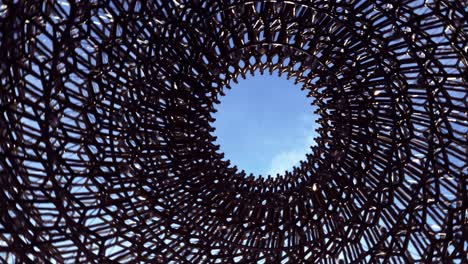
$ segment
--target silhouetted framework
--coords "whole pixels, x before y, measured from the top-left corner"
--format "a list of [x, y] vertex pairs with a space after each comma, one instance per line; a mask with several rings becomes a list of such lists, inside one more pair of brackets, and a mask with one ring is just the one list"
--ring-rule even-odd
[[[464, 0], [391, 1], [353, 0], [331, 1], [160, 0], [152, 1], [3, 1], [0, 6], [0, 263], [110, 263], [114, 262], [157, 263], [361, 263], [466, 262], [468, 242], [467, 175], [468, 7]], [[320, 119], [318, 144], [298, 167], [278, 177], [253, 178], [226, 162], [211, 134], [214, 106], [230, 83], [258, 69], [263, 73], [277, 70], [300, 83], [315, 99]]]

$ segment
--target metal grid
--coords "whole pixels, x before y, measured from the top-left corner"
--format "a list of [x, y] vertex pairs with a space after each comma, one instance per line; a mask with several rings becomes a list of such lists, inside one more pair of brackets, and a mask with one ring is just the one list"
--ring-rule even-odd
[[[0, 7], [0, 260], [4, 263], [101, 263], [124, 262], [177, 263], [354, 263], [463, 262], [467, 256], [467, 119], [468, 7], [464, 0], [418, 1], [304, 1], [223, 1], [193, 0], [109, 1], [2, 1]], [[266, 74], [277, 70], [300, 83], [315, 98], [321, 125], [316, 147], [298, 167], [279, 177], [256, 178], [245, 175], [225, 161], [211, 134], [214, 104], [234, 80], [258, 69]]]

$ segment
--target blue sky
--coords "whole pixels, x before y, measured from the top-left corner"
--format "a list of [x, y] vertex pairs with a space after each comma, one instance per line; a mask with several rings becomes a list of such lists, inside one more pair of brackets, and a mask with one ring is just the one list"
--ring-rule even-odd
[[277, 71], [271, 75], [266, 71], [263, 76], [257, 71], [254, 76], [248, 75], [246, 79], [239, 79], [239, 84], [231, 83], [232, 90], [225, 89], [226, 96], [220, 98], [221, 103], [215, 106], [218, 112], [213, 115], [217, 119], [214, 123], [215, 130], [213, 134], [218, 137], [216, 143], [220, 145], [221, 151], [225, 153], [225, 159], [231, 160], [232, 165], [236, 165], [241, 170], [245, 170], [248, 174], [252, 173], [257, 176], [261, 175], [265, 176], [269, 174], [274, 175], [278, 173], [283, 174], [285, 170], [289, 170], [305, 158], [305, 154], [311, 152], [310, 146], [315, 144], [317, 115], [313, 113], [316, 108], [311, 105], [312, 99], [306, 97], [307, 91], [300, 91], [300, 85], [295, 85], [293, 80], [287, 80], [286, 75], [279, 77]]

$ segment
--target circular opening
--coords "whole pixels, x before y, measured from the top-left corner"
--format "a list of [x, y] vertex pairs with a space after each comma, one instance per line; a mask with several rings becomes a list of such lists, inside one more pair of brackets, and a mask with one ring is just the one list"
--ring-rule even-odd
[[282, 174], [300, 164], [300, 161], [305, 159], [307, 153], [311, 153], [311, 146], [315, 145], [315, 139], [318, 135], [317, 131], [318, 125], [318, 114], [315, 114], [316, 107], [312, 105], [313, 99], [307, 96], [307, 90], [300, 90], [300, 84], [294, 84], [293, 80], [288, 80], [285, 75], [279, 76], [278, 72], [262, 75], [258, 70], [254, 75], [240, 80], [238, 84], [233, 84], [231, 89], [224, 90], [226, 95], [220, 98], [220, 104], [216, 105], [214, 128], [214, 134], [217, 138], [216, 143], [220, 145], [220, 149], [225, 155], [223, 160], [230, 160], [232, 166], [236, 166], [247, 173], [262, 176]]

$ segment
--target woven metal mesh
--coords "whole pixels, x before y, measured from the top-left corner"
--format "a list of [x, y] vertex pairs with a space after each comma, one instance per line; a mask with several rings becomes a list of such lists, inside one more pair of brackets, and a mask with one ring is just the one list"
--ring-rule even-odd
[[[110, 0], [106, 1], [2, 1], [0, 7], [0, 262], [71, 263], [149, 262], [154, 263], [351, 263], [463, 262], [467, 255], [467, 86], [468, 44], [467, 4], [463, 0], [391, 1], [244, 1], [163, 0], [157, 1]], [[280, 177], [253, 178], [243, 174], [224, 160], [211, 134], [214, 106], [230, 83], [255, 70], [267, 73], [277, 70], [300, 83], [316, 101], [320, 126], [317, 145], [300, 165]]]

